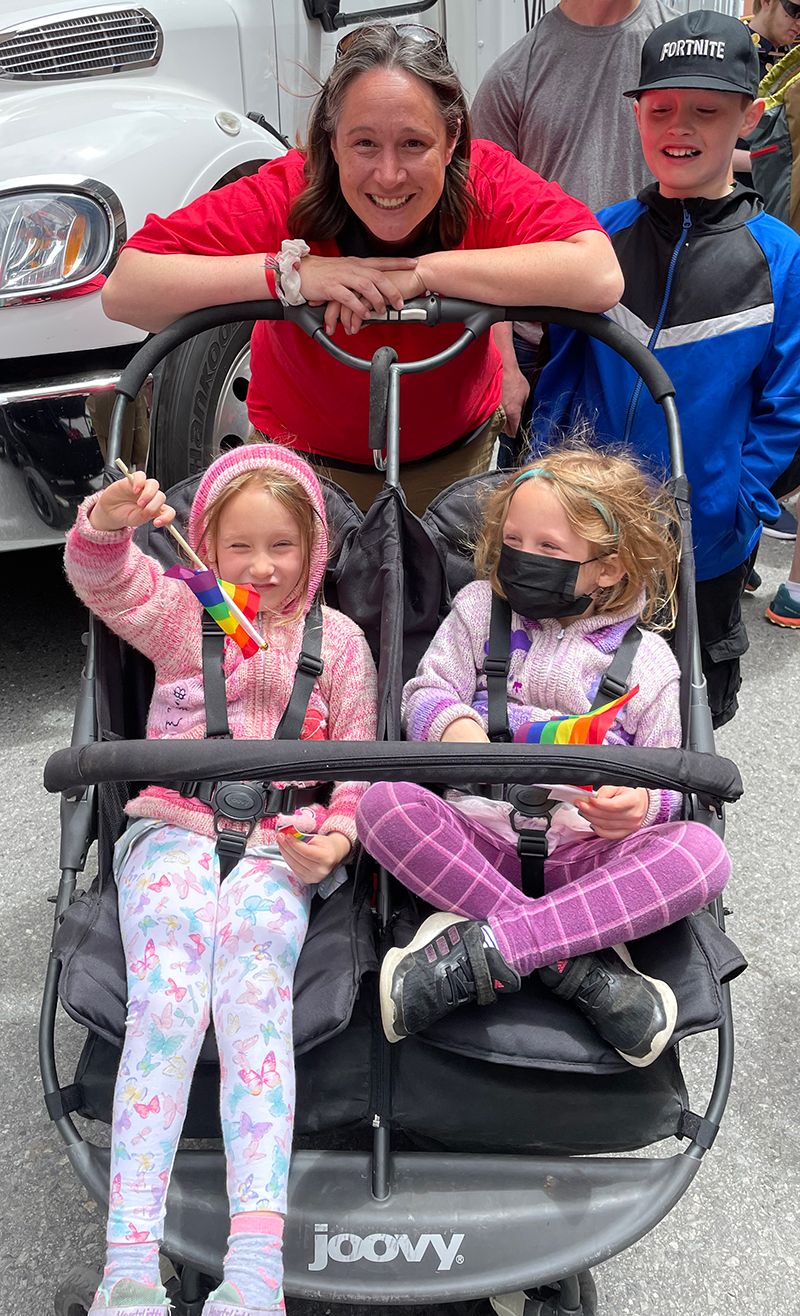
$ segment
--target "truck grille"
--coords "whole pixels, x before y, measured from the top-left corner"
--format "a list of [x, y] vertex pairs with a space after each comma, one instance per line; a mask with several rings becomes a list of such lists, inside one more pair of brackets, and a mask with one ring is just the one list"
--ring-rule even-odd
[[144, 8], [111, 5], [103, 9], [73, 11], [47, 21], [36, 21], [0, 30], [0, 78], [19, 80], [55, 80], [107, 75], [158, 64], [163, 49], [163, 32], [155, 18]]

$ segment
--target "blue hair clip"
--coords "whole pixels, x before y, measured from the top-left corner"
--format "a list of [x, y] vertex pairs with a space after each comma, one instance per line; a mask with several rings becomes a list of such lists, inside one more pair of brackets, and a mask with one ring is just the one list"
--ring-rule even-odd
[[[572, 486], [586, 498], [590, 505], [594, 507], [616, 539], [619, 540], [619, 529], [617, 521], [603, 503], [585, 490], [576, 486]], [[557, 483], [557, 476], [543, 466], [534, 466], [520, 474], [513, 482], [512, 488], [533, 477], [544, 478]]]

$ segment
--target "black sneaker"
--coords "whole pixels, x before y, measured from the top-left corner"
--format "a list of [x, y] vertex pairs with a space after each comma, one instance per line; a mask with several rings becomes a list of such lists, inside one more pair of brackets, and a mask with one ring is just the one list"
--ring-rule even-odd
[[606, 1041], [630, 1064], [637, 1067], [647, 1067], [661, 1054], [672, 1036], [677, 1016], [677, 1003], [673, 992], [667, 983], [640, 973], [634, 966], [626, 947], [621, 945], [594, 953], [563, 960], [539, 970], [540, 979], [558, 996], [573, 1002]]
[[389, 951], [384, 957], [380, 975], [380, 994], [382, 1021], [386, 1037], [392, 1042], [425, 1029], [460, 1006], [469, 1003], [492, 1004], [498, 994], [519, 991], [521, 978], [499, 952], [489, 923], [441, 912], [429, 917], [420, 927], [409, 945]]

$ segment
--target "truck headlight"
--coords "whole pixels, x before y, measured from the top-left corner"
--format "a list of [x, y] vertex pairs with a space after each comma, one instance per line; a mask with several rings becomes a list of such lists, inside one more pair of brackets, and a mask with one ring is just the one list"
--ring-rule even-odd
[[5, 188], [0, 194], [0, 305], [33, 299], [78, 288], [105, 271], [124, 237], [124, 221], [120, 204], [112, 192], [95, 183], [96, 194], [59, 187]]

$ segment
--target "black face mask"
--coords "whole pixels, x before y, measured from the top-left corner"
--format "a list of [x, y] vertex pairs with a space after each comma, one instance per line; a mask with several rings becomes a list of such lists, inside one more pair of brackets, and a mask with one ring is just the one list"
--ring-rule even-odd
[[[499, 557], [497, 575], [510, 606], [517, 614], [530, 619], [547, 619], [578, 615], [586, 611], [593, 601], [590, 594], [576, 595], [577, 575], [583, 562], [528, 553], [503, 544]], [[585, 562], [599, 560], [592, 557]]]

